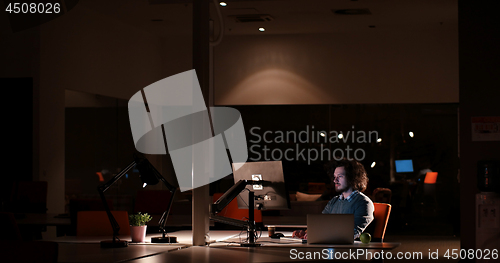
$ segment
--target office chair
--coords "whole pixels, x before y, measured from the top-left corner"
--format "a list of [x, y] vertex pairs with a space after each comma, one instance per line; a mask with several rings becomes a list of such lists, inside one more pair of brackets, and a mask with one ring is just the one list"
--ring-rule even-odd
[[372, 241], [375, 242], [383, 242], [384, 237], [391, 210], [391, 206], [390, 204], [382, 203], [373, 203], [374, 205], [374, 219], [372, 223], [369, 225], [373, 226], [371, 227], [372, 231]]
[[15, 218], [14, 213], [6, 212], [0, 212], [0, 240], [10, 241], [17, 240], [22, 240], [22, 236], [18, 226]]
[[[107, 215], [105, 211], [79, 211], [77, 214], [77, 227], [76, 236], [108, 236], [113, 235], [113, 230]], [[111, 211], [116, 220], [120, 227], [119, 235], [130, 235], [130, 228], [128, 216], [128, 211]]]
[[[237, 197], [231, 201], [218, 215], [225, 217], [227, 217], [239, 220], [244, 220], [248, 218], [249, 216], [248, 209], [239, 209], [238, 207], [237, 198], [239, 197]], [[254, 212], [254, 219], [256, 223], [262, 223], [262, 211], [260, 210], [255, 209]], [[224, 193], [214, 193], [213, 198], [213, 202], [217, 201], [222, 195]]]
[[24, 241], [13, 213], [7, 212], [0, 212], [0, 253], [2, 262], [57, 262], [58, 256], [58, 246], [57, 242], [43, 241]]
[[392, 192], [390, 189], [386, 188], [377, 188], [373, 190], [372, 196], [372, 200], [375, 202], [381, 203], [385, 203], [389, 204], [391, 201], [392, 196]]
[[421, 211], [420, 212], [424, 215], [435, 215], [438, 209], [438, 204], [436, 194], [436, 184], [438, 173], [436, 172], [429, 172], [425, 174], [424, 183], [420, 185], [421, 189], [417, 200], [417, 204]]
[[427, 172], [425, 177], [424, 182], [426, 184], [435, 184], [437, 180], [438, 174], [438, 172]]
[[[87, 198], [85, 199], [71, 199], [69, 202], [69, 213], [71, 222], [71, 226], [67, 230], [67, 235], [76, 236], [77, 220], [77, 215], [79, 211], [105, 211], [104, 206], [101, 199], [95, 198]], [[111, 211], [116, 210], [114, 209], [113, 200], [108, 199], [107, 202], [109, 207]]]
[[20, 182], [15, 182], [11, 193], [10, 202], [12, 212], [19, 213], [46, 213], [47, 209], [46, 206], [48, 183], [45, 181], [18, 181]]

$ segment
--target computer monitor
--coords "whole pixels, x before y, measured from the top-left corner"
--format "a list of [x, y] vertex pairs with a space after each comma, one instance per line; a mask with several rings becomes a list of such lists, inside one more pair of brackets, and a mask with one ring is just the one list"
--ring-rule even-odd
[[409, 173], [414, 171], [413, 168], [413, 163], [411, 159], [405, 159], [401, 160], [395, 160], [395, 165], [397, 174], [398, 173]]
[[[241, 180], [261, 180], [266, 182], [261, 185], [247, 185], [246, 189], [254, 192], [255, 197], [254, 208], [264, 210], [285, 210], [290, 209], [290, 200], [287, 189], [285, 184], [281, 161], [268, 161], [264, 162], [257, 162], [235, 163], [232, 164], [233, 168], [234, 182], [236, 183]], [[248, 209], [248, 191], [241, 191], [237, 198], [238, 206], [241, 209]]]

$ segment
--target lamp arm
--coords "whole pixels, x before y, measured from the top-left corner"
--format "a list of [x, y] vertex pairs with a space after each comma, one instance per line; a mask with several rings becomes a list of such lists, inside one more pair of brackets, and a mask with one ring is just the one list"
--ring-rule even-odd
[[121, 171], [107, 182], [106, 183], [99, 186], [98, 189], [98, 190], [103, 192], [107, 191], [110, 187], [124, 175], [136, 165], [136, 161], [134, 160], [133, 162], [129, 164], [126, 168]]
[[248, 180], [240, 180], [227, 191], [213, 204], [211, 204], [209, 208], [210, 212], [210, 219], [224, 223], [239, 226], [247, 227], [248, 240], [248, 244], [242, 244], [242, 246], [250, 246], [252, 247], [259, 246], [259, 244], [255, 243], [256, 237], [256, 226], [254, 220], [254, 205], [255, 197], [253, 191], [249, 191], [248, 204], [249, 216], [247, 221], [234, 219], [216, 215], [220, 212], [237, 196], [245, 189], [247, 185], [258, 185], [267, 186], [273, 183], [271, 182], [258, 180], [260, 181]]
[[165, 236], [165, 228], [166, 222], [172, 206], [178, 187], [176, 187], [169, 183], [153, 165], [150, 166], [156, 178], [164, 184], [170, 192], [171, 193], [171, 197], [168, 205], [167, 208], [162, 215], [159, 221], [159, 228], [160, 232], [162, 232], [164, 238]]
[[248, 180], [240, 180], [235, 184], [228, 190], [216, 201], [210, 206], [210, 213], [213, 214], [219, 213], [221, 211], [235, 198], [240, 194], [240, 192], [244, 190], [247, 185], [258, 185], [267, 186], [272, 185], [272, 182], [263, 180], [258, 181]]
[[155, 167], [151, 165], [152, 168], [154, 169], [156, 177], [164, 184], [171, 193], [174, 193], [177, 189], [177, 187], [172, 185], [157, 171]]
[[244, 180], [240, 180], [235, 184], [228, 190], [216, 201], [210, 206], [210, 213], [214, 215], [220, 212], [235, 198], [241, 193], [249, 183], [254, 181]]
[[113, 241], [115, 241], [119, 233], [120, 227], [116, 220], [112, 214], [105, 197], [104, 192], [105, 192], [117, 181], [131, 169], [137, 164], [134, 160], [131, 164], [130, 164], [124, 169], [104, 184], [100, 185], [97, 189], [101, 198], [102, 201], [109, 220], [111, 224], [113, 231]]
[[237, 196], [245, 189], [248, 184], [252, 184], [250, 183], [254, 181], [244, 180], [240, 180], [235, 184], [228, 190], [216, 201], [210, 205], [210, 219], [227, 224], [233, 225], [237, 226], [248, 227], [250, 222], [225, 217], [216, 215], [216, 214], [220, 212]]
[[[177, 188], [176, 188], [172, 191], [171, 192], [171, 197], [167, 208], [162, 215], [159, 221], [159, 228], [160, 232], [162, 232], [164, 238], [165, 234], [165, 228], [166, 222], [172, 206], [175, 197], [176, 191], [177, 193]], [[167, 187], [168, 189], [168, 186]]]

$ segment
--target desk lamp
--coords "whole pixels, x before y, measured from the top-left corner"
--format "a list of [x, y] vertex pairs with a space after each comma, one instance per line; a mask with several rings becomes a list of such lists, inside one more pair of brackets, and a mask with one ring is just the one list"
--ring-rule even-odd
[[176, 237], [165, 237], [165, 226], [174, 198], [177, 188], [166, 181], [165, 179], [147, 159], [143, 155], [138, 152], [134, 153], [134, 161], [119, 173], [112, 178], [106, 183], [99, 186], [98, 190], [106, 212], [113, 230], [113, 239], [111, 240], [101, 241], [101, 248], [108, 248], [127, 247], [129, 242], [125, 241], [119, 240], [118, 236], [120, 227], [116, 220], [112, 214], [105, 198], [104, 193], [117, 181], [130, 170], [135, 166], [136, 166], [140, 174], [140, 178], [143, 183], [143, 188], [147, 185], [154, 185], [161, 181], [171, 193], [171, 198], [168, 206], [166, 210], [163, 214], [159, 222], [160, 230], [162, 233], [162, 237], [152, 238], [152, 243], [176, 243]]

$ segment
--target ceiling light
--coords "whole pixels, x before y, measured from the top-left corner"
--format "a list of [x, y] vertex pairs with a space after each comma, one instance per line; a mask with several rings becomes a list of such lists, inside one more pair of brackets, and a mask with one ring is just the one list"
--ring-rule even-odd
[[372, 162], [371, 167], [371, 168], [375, 167], [376, 163], [377, 162]]
[[343, 134], [341, 132], [338, 136], [339, 139], [342, 139], [343, 138]]
[[260, 32], [264, 32], [265, 30], [265, 28], [261, 27], [258, 29]]
[[224, 6], [223, 7], [227, 6], [227, 3], [225, 2], [220, 2], [220, 6]]
[[382, 138], [378, 138], [377, 141], [379, 144], [382, 140]]
[[320, 132], [320, 136], [325, 137], [327, 135], [323, 132]]
[[409, 136], [413, 138], [414, 137], [414, 133], [410, 131], [409, 134]]

